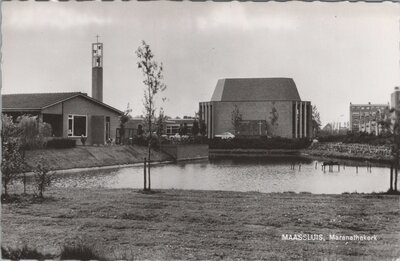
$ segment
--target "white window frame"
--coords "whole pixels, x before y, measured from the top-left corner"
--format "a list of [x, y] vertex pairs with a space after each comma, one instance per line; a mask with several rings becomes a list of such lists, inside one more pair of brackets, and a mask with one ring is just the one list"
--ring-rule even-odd
[[83, 137], [87, 137], [88, 133], [88, 117], [87, 115], [73, 114], [68, 114], [68, 117], [67, 130], [69, 133], [69, 120], [72, 119], [72, 134], [67, 133], [68, 137], [75, 138], [80, 137], [82, 136], [73, 136], [74, 126], [74, 118], [75, 116], [84, 117], [86, 118], [85, 131], [86, 135]]

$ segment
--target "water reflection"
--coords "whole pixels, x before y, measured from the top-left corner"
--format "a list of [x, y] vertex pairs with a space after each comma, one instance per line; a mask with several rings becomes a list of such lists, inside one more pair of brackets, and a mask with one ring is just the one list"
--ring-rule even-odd
[[[347, 160], [345, 168], [342, 164], [339, 171], [334, 167], [334, 172], [322, 172], [321, 167], [322, 161], [310, 159], [311, 158], [290, 156], [288, 157], [272, 157], [264, 159], [229, 159], [168, 164], [153, 166], [152, 171], [152, 188], [159, 189], [181, 189], [214, 190], [275, 192], [282, 192], [286, 191], [337, 194], [344, 192], [362, 192], [366, 193], [386, 191], [389, 177], [389, 171], [387, 167], [381, 166], [372, 167], [371, 173], [362, 162], [352, 162], [351, 166]], [[63, 187], [78, 187], [91, 188], [95, 187], [114, 188], [143, 188], [143, 167], [131, 167], [129, 168], [85, 171], [83, 172], [58, 175], [54, 186]], [[360, 166], [357, 174], [355, 166]]]

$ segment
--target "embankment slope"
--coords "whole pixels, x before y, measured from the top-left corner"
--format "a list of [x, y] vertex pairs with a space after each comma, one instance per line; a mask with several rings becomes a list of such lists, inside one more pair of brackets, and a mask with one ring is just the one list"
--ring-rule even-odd
[[[80, 147], [65, 149], [48, 149], [27, 151], [25, 156], [27, 164], [32, 167], [39, 161], [40, 157], [43, 157], [53, 170], [57, 170], [77, 168], [99, 167], [103, 166], [120, 165], [143, 162], [143, 158], [146, 157], [148, 152], [147, 147], [141, 146], [78, 146]], [[170, 156], [159, 151], [152, 150], [151, 155], [152, 161], [165, 161], [172, 160]]]

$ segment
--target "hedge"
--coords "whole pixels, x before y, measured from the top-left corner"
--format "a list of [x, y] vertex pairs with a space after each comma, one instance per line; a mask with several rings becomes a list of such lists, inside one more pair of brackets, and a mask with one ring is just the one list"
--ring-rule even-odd
[[332, 135], [320, 137], [317, 138], [319, 142], [333, 142], [354, 143], [362, 144], [377, 145], [382, 145], [389, 144], [393, 143], [393, 136], [390, 134], [381, 135], [377, 136], [372, 134], [362, 133], [349, 133], [345, 135]]
[[301, 139], [292, 139], [276, 137], [271, 138], [263, 137], [242, 138], [234, 137], [236, 138], [229, 139], [213, 138], [209, 143], [210, 149], [301, 149], [309, 147], [311, 143], [310, 139], [305, 138]]
[[49, 148], [61, 149], [66, 148], [72, 148], [76, 146], [76, 140], [64, 138], [60, 139], [54, 139], [47, 141], [46, 147]]

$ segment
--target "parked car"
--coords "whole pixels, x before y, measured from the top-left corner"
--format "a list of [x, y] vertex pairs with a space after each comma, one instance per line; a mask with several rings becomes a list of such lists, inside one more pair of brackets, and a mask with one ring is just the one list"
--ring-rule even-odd
[[218, 137], [222, 139], [231, 139], [235, 137], [235, 135], [229, 132], [224, 132], [221, 134], [215, 135], [215, 137]]

